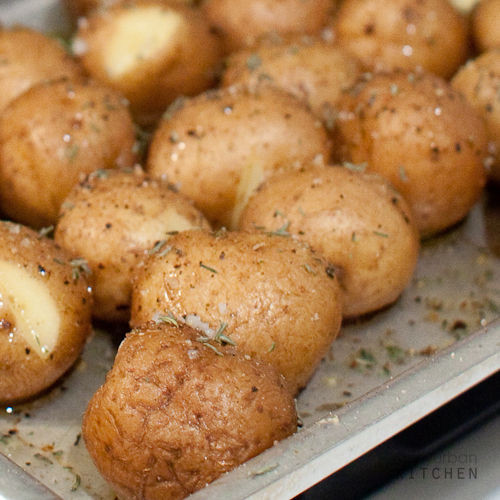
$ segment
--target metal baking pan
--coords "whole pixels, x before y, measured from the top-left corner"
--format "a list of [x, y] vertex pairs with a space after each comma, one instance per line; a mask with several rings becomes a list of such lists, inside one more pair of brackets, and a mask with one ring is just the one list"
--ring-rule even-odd
[[[408, 288], [394, 305], [367, 318], [347, 323], [307, 387], [298, 397], [297, 406], [303, 425], [298, 432], [195, 494], [191, 498], [260, 498], [291, 498], [360, 456], [500, 369], [500, 220], [499, 191], [490, 188], [464, 222], [445, 234], [424, 243], [415, 277]], [[81, 417], [91, 396], [102, 383], [112, 363], [122, 333], [96, 329], [78, 364], [52, 391], [31, 403], [0, 409], [0, 498], [11, 499], [25, 498], [46, 499], [50, 498], [112, 500], [116, 495], [97, 472], [81, 439]], [[0, 1], [0, 22], [7, 24], [21, 23], [52, 33], [66, 33], [70, 27], [58, 0]]]

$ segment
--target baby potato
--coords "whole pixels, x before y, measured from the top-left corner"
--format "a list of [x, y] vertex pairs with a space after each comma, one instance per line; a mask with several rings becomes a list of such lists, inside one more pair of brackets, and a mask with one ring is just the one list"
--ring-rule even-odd
[[124, 94], [130, 102], [132, 112], [136, 121], [145, 126], [154, 125], [169, 104], [180, 95], [195, 95], [214, 85], [216, 70], [221, 56], [219, 39], [212, 33], [206, 20], [199, 11], [176, 3], [157, 0], [142, 0], [133, 3], [127, 2], [114, 5], [104, 11], [94, 11], [79, 27], [72, 44], [73, 49], [90, 75]]
[[426, 237], [448, 228], [463, 219], [479, 197], [485, 182], [485, 171], [482, 160], [486, 157], [487, 135], [484, 123], [462, 95], [441, 78], [428, 74], [398, 73], [373, 75], [358, 84], [342, 101], [337, 124], [340, 155], [342, 159], [356, 164], [367, 163], [367, 171], [377, 172], [390, 181], [408, 202], [414, 214], [421, 236]]
[[485, 52], [475, 59], [470, 61], [456, 73], [452, 81], [452, 86], [463, 94], [478, 113], [482, 116], [485, 121], [489, 139], [488, 148], [488, 156], [485, 161], [489, 177], [500, 183], [500, 49]]
[[134, 328], [151, 320], [170, 317], [201, 330], [206, 338], [229, 338], [242, 352], [272, 364], [283, 374], [295, 393], [305, 385], [338, 333], [341, 321], [341, 293], [332, 267], [328, 266], [305, 245], [291, 239], [282, 227], [274, 233], [257, 234], [220, 231], [214, 234], [197, 231], [186, 231], [173, 236], [169, 241], [169, 251], [153, 253], [137, 271], [132, 294], [131, 324]]
[[212, 24], [223, 37], [226, 52], [230, 52], [253, 45], [259, 37], [270, 32], [283, 35], [290, 34], [317, 34], [326, 24], [335, 8], [336, 1], [330, 0], [236, 0], [204, 0], [200, 7]]
[[181, 192], [187, 195], [215, 226], [232, 226], [234, 216], [245, 203], [250, 193], [271, 172], [283, 168], [295, 168], [314, 159], [320, 162], [329, 158], [331, 146], [326, 131], [317, 118], [298, 100], [285, 92], [267, 87], [254, 92], [231, 87], [220, 91], [212, 91], [191, 99], [178, 101], [166, 112], [153, 137], [145, 170], [153, 177], [165, 176], [171, 183], [176, 184]]
[[297, 430], [297, 417], [293, 399], [287, 390], [285, 381], [270, 365], [246, 358], [233, 348], [202, 339], [199, 333], [186, 326], [158, 325], [151, 324], [128, 334], [119, 349], [112, 370], [108, 373], [105, 384], [98, 390], [90, 402], [84, 416], [82, 434], [91, 457], [104, 478], [109, 481], [120, 498], [139, 498], [147, 500], [168, 500], [184, 498]]
[[99, 84], [88, 81], [71, 81], [65, 79], [35, 85], [13, 101], [0, 116], [0, 207], [11, 219], [36, 227], [48, 226], [56, 221], [60, 206], [70, 190], [84, 175], [98, 169], [133, 165], [135, 158], [135, 130], [126, 104], [120, 95]]
[[468, 52], [468, 30], [466, 21], [447, 0], [344, 0], [340, 6], [335, 24], [335, 30], [337, 42], [351, 51], [367, 66], [376, 70], [413, 69], [421, 68], [445, 78], [450, 77], [465, 60]]
[[9, 404], [35, 396], [58, 380], [77, 360], [91, 331], [90, 315], [92, 301], [86, 277], [87, 267], [81, 259], [74, 260], [51, 240], [26, 227], [17, 224], [1, 221], [0, 226], [0, 405]]
[[12, 28], [0, 28], [0, 112], [2, 112], [8, 104], [32, 86], [40, 82], [63, 77], [76, 78], [82, 75], [82, 70], [76, 62], [56, 40], [29, 28], [17, 26]]
[[379, 176], [338, 166], [327, 167], [314, 167], [278, 174], [267, 180], [250, 199], [240, 219], [240, 229], [245, 230], [258, 230], [275, 231], [284, 226], [291, 235], [304, 240], [336, 268], [343, 293], [343, 317], [353, 317], [372, 312], [394, 302], [409, 283], [417, 263], [419, 244], [419, 234], [407, 204], [389, 183]]
[[477, 5], [472, 14], [472, 32], [474, 43], [480, 52], [495, 48], [500, 48], [500, 0], [481, 0]]
[[[117, 3], [130, 3], [130, 0], [63, 0], [66, 9], [72, 19], [76, 21], [82, 17], [88, 16], [93, 10], [100, 9], [105, 9]], [[162, 0], [166, 3], [177, 3], [189, 5], [194, 5], [198, 3], [198, 0]]]
[[281, 88], [307, 103], [313, 112], [323, 120], [328, 128], [332, 128], [335, 117], [335, 106], [341, 94], [355, 82], [362, 69], [359, 61], [347, 51], [320, 38], [304, 37], [286, 40], [281, 37], [272, 37], [272, 39], [251, 49], [244, 49], [229, 55], [222, 81], [223, 85], [243, 84], [253, 88], [263, 85], [272, 85]]
[[169, 236], [179, 231], [196, 228], [211, 229], [201, 213], [182, 195], [173, 191], [166, 183], [148, 179], [140, 168], [127, 170], [101, 170], [91, 174], [85, 181], [73, 188], [63, 204], [55, 233], [55, 241], [73, 254], [86, 260], [93, 275], [94, 301], [93, 315], [97, 318], [108, 321], [128, 321], [130, 314], [130, 301], [133, 271], [139, 259], [146, 253], [165, 249]]

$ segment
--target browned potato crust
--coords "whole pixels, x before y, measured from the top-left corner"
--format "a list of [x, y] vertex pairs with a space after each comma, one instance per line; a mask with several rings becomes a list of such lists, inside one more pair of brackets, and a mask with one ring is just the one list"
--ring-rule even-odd
[[141, 125], [150, 126], [155, 124], [170, 103], [180, 95], [195, 95], [214, 85], [221, 54], [219, 38], [210, 30], [208, 23], [199, 11], [176, 3], [157, 0], [140, 0], [135, 2], [114, 5], [103, 12], [95, 10], [79, 27], [73, 42], [73, 49], [80, 58], [83, 65], [92, 76], [123, 93], [130, 102], [134, 117]]
[[253, 45], [257, 38], [269, 32], [280, 34], [311, 34], [318, 33], [328, 21], [335, 7], [335, 2], [331, 0], [205, 0], [200, 6], [211, 23], [222, 35], [227, 52], [233, 51]]
[[169, 242], [170, 251], [151, 255], [139, 271], [133, 287], [131, 325], [136, 326], [168, 314], [195, 327], [203, 328], [207, 336], [214, 336], [221, 327], [242, 351], [272, 364], [284, 375], [295, 392], [305, 385], [339, 331], [341, 319], [341, 295], [338, 283], [329, 267], [306, 246], [282, 234], [260, 234], [219, 232], [215, 234], [187, 231], [172, 237]]
[[135, 130], [124, 100], [112, 90], [92, 82], [60, 80], [36, 85], [14, 100], [0, 116], [0, 206], [4, 213], [14, 220], [36, 227], [48, 226], [56, 221], [60, 206], [70, 190], [84, 175], [98, 169], [128, 166], [134, 163]]
[[125, 170], [111, 170], [97, 171], [70, 192], [63, 205], [55, 234], [55, 241], [73, 254], [86, 260], [93, 274], [94, 302], [93, 315], [100, 319], [110, 321], [129, 321], [132, 274], [139, 259], [154, 248], [162, 250], [171, 234], [183, 230], [197, 228], [210, 230], [210, 226], [201, 213], [182, 195], [173, 191], [170, 186], [160, 181], [148, 179], [140, 168]]
[[369, 174], [340, 167], [311, 167], [298, 171], [281, 173], [268, 179], [251, 198], [240, 219], [240, 228], [244, 230], [258, 230], [276, 231], [285, 225], [289, 233], [305, 241], [337, 268], [340, 283], [344, 294], [343, 317], [352, 317], [372, 312], [394, 302], [410, 281], [417, 263], [419, 244], [419, 235], [406, 202], [384, 179], [375, 174]]
[[484, 162], [490, 178], [500, 182], [500, 48], [483, 53], [475, 59], [468, 62], [454, 77], [452, 81], [453, 87], [464, 94], [469, 102], [485, 121], [489, 137], [488, 150], [488, 156]]
[[462, 95], [451, 87], [447, 82], [433, 75], [398, 72], [400, 73], [372, 75], [345, 96], [337, 122], [342, 159], [357, 164], [366, 162], [368, 171], [377, 172], [390, 181], [409, 203], [422, 236], [428, 236], [449, 227], [462, 219], [477, 200], [485, 183], [483, 160], [486, 155], [487, 136], [484, 123]]
[[195, 202], [196, 206], [216, 225], [231, 226], [233, 211], [238, 203], [271, 172], [283, 168], [294, 168], [315, 159], [319, 161], [328, 160], [330, 153], [330, 143], [326, 131], [318, 120], [303, 103], [285, 92], [266, 87], [254, 93], [230, 87], [217, 92], [211, 91], [190, 100], [177, 101], [165, 115], [152, 139], [146, 170], [154, 177], [164, 176]]
[[82, 72], [81, 68], [56, 40], [34, 30], [24, 27], [16, 27], [9, 29], [0, 27], [0, 113], [13, 100], [29, 88], [41, 81], [63, 77], [74, 78], [80, 76]]
[[473, 37], [475, 44], [480, 51], [484, 51], [495, 48], [500, 48], [500, 0], [481, 0], [473, 11], [472, 20], [472, 27]]
[[248, 359], [230, 347], [198, 341], [200, 334], [187, 327], [150, 326], [129, 333], [120, 347], [113, 367], [104, 384], [92, 398], [83, 419], [83, 436], [89, 452], [101, 473], [113, 486], [120, 497], [163, 500], [180, 499], [201, 488], [221, 475], [270, 447], [277, 441], [291, 435], [297, 429], [297, 418], [293, 400], [286, 388], [284, 379], [267, 364]]
[[357, 58], [344, 49], [318, 38], [302, 37], [287, 41], [280, 37], [273, 37], [271, 41], [250, 49], [244, 49], [234, 53], [228, 58], [222, 81], [223, 85], [244, 84], [254, 88], [263, 85], [272, 85], [284, 89], [308, 104], [313, 112], [323, 120], [329, 129], [333, 126], [336, 104], [342, 93], [354, 83], [361, 72], [361, 65]]
[[90, 316], [92, 301], [85, 274], [86, 269], [84, 262], [72, 260], [71, 256], [61, 249], [52, 241], [28, 228], [8, 222], [0, 222], [0, 404], [8, 404], [34, 396], [49, 387], [65, 373], [78, 358], [91, 331]]
[[468, 47], [468, 31], [466, 21], [447, 0], [345, 0], [340, 6], [335, 25], [335, 31], [338, 43], [349, 49], [369, 67], [379, 70], [391, 70], [399, 68], [410, 70], [421, 68], [446, 78], [451, 76], [467, 57]]

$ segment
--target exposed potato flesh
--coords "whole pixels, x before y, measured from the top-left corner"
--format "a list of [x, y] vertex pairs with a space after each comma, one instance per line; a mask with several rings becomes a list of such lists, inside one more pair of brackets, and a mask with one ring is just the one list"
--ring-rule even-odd
[[171, 42], [182, 23], [182, 16], [173, 10], [167, 10], [158, 6], [150, 6], [133, 12], [125, 10], [117, 19], [114, 24], [107, 44], [104, 49], [103, 58], [110, 78], [118, 78], [134, 70], [138, 61], [151, 59], [172, 47]]
[[58, 341], [60, 324], [60, 318], [57, 306], [47, 288], [38, 280], [33, 278], [23, 267], [7, 261], [0, 261], [0, 302], [4, 308], [11, 311], [14, 321], [12, 328], [20, 333], [33, 350], [45, 359], [53, 350]]

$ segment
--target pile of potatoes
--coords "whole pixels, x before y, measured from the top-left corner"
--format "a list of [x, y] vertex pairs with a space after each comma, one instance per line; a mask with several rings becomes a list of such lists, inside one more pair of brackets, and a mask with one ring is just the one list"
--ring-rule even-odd
[[477, 201], [486, 183], [500, 181], [500, 25], [492, 21], [500, 12], [498, 0], [483, 0], [471, 10], [444, 0], [342, 0], [237, 0], [64, 0], [74, 24], [70, 54], [55, 39], [21, 26], [0, 29], [0, 209], [6, 221], [0, 224], [0, 403], [7, 404], [35, 397], [51, 387], [75, 362], [89, 337], [93, 320], [130, 326], [106, 381], [89, 403], [83, 422], [83, 437], [96, 466], [122, 498], [183, 498], [297, 430], [294, 398], [306, 385], [339, 332], [343, 318], [357, 318], [391, 306], [409, 284], [418, 261], [420, 242], [459, 223]]

